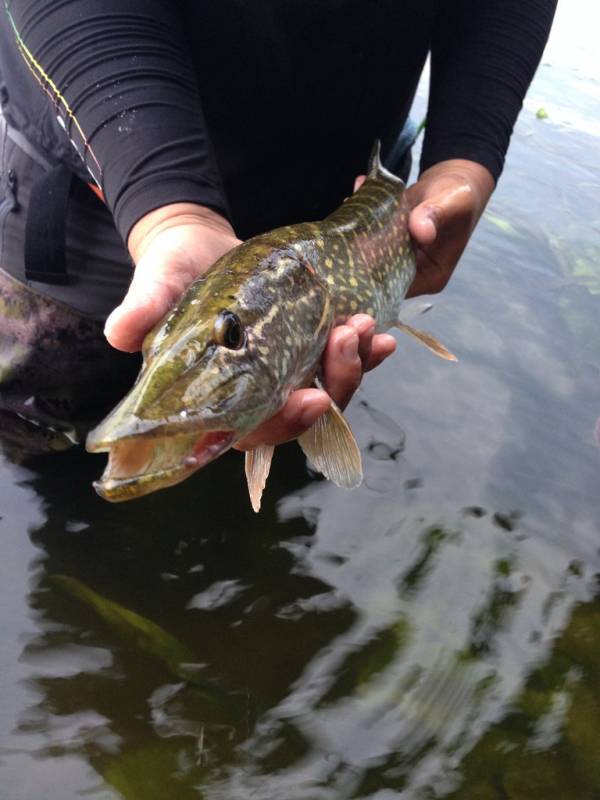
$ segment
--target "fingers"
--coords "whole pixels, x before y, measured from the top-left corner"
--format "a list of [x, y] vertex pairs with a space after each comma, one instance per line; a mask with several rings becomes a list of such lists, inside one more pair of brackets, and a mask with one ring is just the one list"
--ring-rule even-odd
[[367, 177], [366, 175], [360, 175], [358, 176], [357, 176], [354, 182], [353, 191], [354, 192], [358, 191], [358, 189], [362, 186], [365, 181]]
[[139, 350], [146, 334], [167, 312], [186, 288], [182, 279], [163, 280], [156, 278], [145, 281], [134, 279], [124, 300], [109, 316], [105, 324], [105, 336], [113, 347], [128, 352], [133, 352]]
[[292, 393], [283, 409], [277, 414], [235, 445], [236, 449], [245, 450], [261, 444], [279, 444], [297, 437], [303, 433], [330, 407], [332, 398], [340, 408], [345, 407], [360, 384], [363, 372], [374, 368], [395, 351], [396, 345], [394, 337], [387, 334], [374, 335], [375, 323], [371, 317], [361, 314], [350, 318], [345, 325], [338, 326], [331, 333], [323, 358], [323, 369], [326, 392], [316, 389], [303, 389]]
[[325, 386], [330, 396], [340, 408], [344, 408], [358, 387], [362, 377], [362, 363], [359, 353], [359, 335], [355, 328], [349, 325], [343, 325], [334, 329], [329, 338], [323, 358], [323, 370]]
[[326, 392], [316, 389], [305, 389], [292, 392], [285, 406], [277, 414], [235, 445], [235, 449], [244, 450], [251, 449], [260, 444], [279, 444], [296, 438], [312, 426], [316, 419], [330, 407], [331, 403], [330, 397]]
[[375, 322], [372, 317], [364, 314], [357, 314], [347, 320], [345, 327], [350, 327], [355, 330], [359, 338], [358, 354], [360, 358], [363, 372], [369, 371], [377, 366], [396, 350], [396, 339], [389, 334], [375, 334]]
[[370, 344], [374, 327], [374, 321], [365, 314], [353, 319], [355, 323], [337, 327], [331, 332], [323, 358], [323, 369], [326, 392], [315, 389], [297, 391], [292, 394], [281, 411], [236, 445], [240, 449], [248, 449], [259, 444], [278, 444], [297, 437], [308, 429], [320, 415], [330, 407], [330, 397], [339, 407], [344, 408], [360, 384], [363, 368], [359, 348], [364, 352], [367, 359], [371, 354]]
[[370, 355], [364, 367], [364, 372], [369, 371], [380, 365], [384, 360], [395, 352], [397, 345], [396, 339], [391, 334], [378, 334], [373, 337], [371, 351]]
[[396, 345], [394, 337], [388, 334], [374, 335], [375, 322], [369, 315], [359, 314], [348, 319], [345, 325], [339, 326], [332, 331], [323, 358], [323, 367], [325, 387], [338, 406], [343, 409], [348, 403], [360, 384], [364, 372], [373, 369], [394, 352]]
[[347, 325], [357, 332], [359, 339], [358, 348], [358, 352], [363, 368], [370, 355], [375, 328], [375, 323], [372, 317], [362, 314], [357, 314], [347, 320]]

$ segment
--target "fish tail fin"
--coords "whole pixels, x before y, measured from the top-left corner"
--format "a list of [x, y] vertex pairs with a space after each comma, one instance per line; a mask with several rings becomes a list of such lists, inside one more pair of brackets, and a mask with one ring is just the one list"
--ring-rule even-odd
[[374, 143], [369, 160], [368, 169], [368, 178], [372, 179], [379, 178], [384, 178], [398, 184], [403, 184], [402, 180], [384, 167], [381, 160], [381, 141], [378, 137]]

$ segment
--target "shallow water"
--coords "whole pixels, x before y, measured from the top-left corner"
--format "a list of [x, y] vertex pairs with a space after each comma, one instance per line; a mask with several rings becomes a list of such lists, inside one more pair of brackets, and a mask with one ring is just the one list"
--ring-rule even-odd
[[[183, 485], [130, 504], [111, 506], [96, 497], [90, 487], [104, 460], [73, 451], [19, 466], [0, 462], [0, 532], [2, 536], [0, 631], [0, 798], [60, 800], [83, 795], [103, 800], [168, 798], [303, 800], [468, 798], [474, 800], [600, 797], [600, 519], [599, 486], [600, 464], [600, 85], [594, 80], [588, 4], [579, 0], [564, 11], [517, 128], [505, 175], [454, 279], [422, 323], [460, 356], [458, 366], [448, 365], [404, 337], [393, 360], [368, 378], [348, 413], [363, 450], [366, 480], [351, 494], [310, 476], [295, 444], [279, 450], [260, 516], [249, 510], [239, 456], [229, 455]], [[71, 576], [103, 597], [161, 626], [133, 634], [67, 590], [56, 575]], [[580, 60], [567, 55], [564, 30], [583, 37], [568, 45]], [[178, 666], [178, 647], [185, 647], [191, 662]], [[541, 106], [550, 118], [535, 119]]]

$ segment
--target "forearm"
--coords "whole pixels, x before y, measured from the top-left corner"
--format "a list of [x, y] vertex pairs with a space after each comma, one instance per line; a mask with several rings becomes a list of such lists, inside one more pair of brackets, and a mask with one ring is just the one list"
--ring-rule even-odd
[[496, 181], [501, 174], [513, 127], [526, 93], [540, 60], [551, 27], [557, 0], [458, 0], [442, 4], [432, 41], [432, 57], [430, 98], [427, 126], [421, 164], [422, 172], [438, 162], [452, 159], [464, 159], [484, 165]]
[[8, 18], [15, 31], [15, 43], [51, 101], [70, 139], [103, 192], [124, 240], [134, 224], [149, 211], [176, 202], [191, 202], [226, 213], [226, 203], [204, 121], [195, 75], [189, 63], [179, 4], [162, 0], [14, 0], [8, 3]]

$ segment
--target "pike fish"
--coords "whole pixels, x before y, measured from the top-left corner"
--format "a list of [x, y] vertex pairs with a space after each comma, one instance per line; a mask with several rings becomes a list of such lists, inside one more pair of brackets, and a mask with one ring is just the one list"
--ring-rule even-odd
[[[319, 363], [332, 328], [357, 312], [372, 315], [379, 333], [395, 326], [412, 335], [443, 358], [457, 360], [430, 335], [399, 322], [400, 305], [415, 275], [415, 256], [408, 228], [409, 211], [403, 182], [381, 165], [378, 142], [374, 149], [365, 183], [332, 214], [320, 222], [286, 226], [255, 237], [222, 256], [207, 274], [192, 284], [182, 299], [146, 337], [143, 347], [144, 363], [135, 386], [103, 422], [88, 435], [87, 450], [110, 453], [102, 478], [93, 485], [101, 496], [110, 501], [129, 500], [181, 481], [213, 460], [283, 407], [293, 389], [319, 384]], [[361, 454], [348, 425], [334, 403], [298, 441], [313, 466], [341, 487], [354, 488], [362, 482]], [[258, 512], [273, 453], [273, 446], [261, 446], [246, 453], [246, 474], [253, 509]]]

